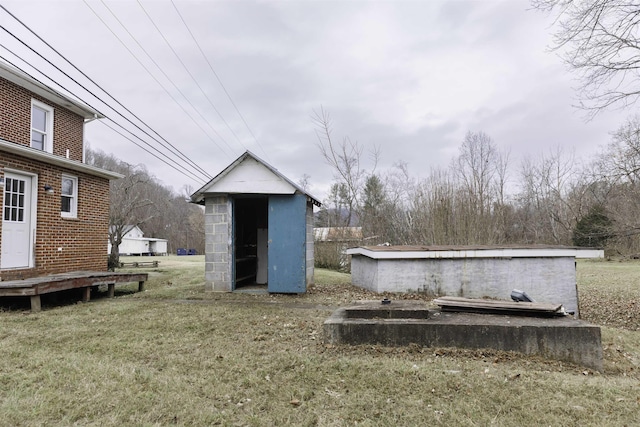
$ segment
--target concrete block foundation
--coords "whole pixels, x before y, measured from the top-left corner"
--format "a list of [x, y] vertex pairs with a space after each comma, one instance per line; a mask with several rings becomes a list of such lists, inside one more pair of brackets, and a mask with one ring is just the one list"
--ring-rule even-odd
[[603, 370], [603, 357], [600, 328], [582, 321], [567, 317], [544, 318], [482, 314], [441, 312], [435, 309], [428, 309], [426, 305], [413, 302], [395, 301], [387, 306], [381, 306], [379, 302], [338, 309], [323, 323], [326, 343], [355, 345], [372, 344], [391, 346], [403, 346], [414, 344], [426, 347], [451, 347], [471, 349], [491, 349], [516, 352], [528, 355], [539, 355], [547, 358], [569, 362], [599, 371]]

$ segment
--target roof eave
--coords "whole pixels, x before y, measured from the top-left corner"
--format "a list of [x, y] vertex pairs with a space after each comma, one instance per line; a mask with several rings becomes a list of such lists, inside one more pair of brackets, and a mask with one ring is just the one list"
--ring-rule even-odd
[[122, 174], [106, 170], [80, 162], [68, 159], [45, 152], [4, 140], [0, 138], [0, 151], [11, 153], [33, 160], [39, 161], [79, 172], [112, 180], [123, 178]]
[[1, 77], [38, 95], [81, 116], [87, 120], [99, 118], [105, 118], [105, 116], [89, 106], [71, 98], [40, 82], [28, 74], [10, 65], [0, 61], [0, 77]]
[[273, 173], [284, 180], [292, 186], [299, 192], [305, 195], [311, 203], [319, 207], [321, 206], [321, 202], [299, 186], [290, 180], [271, 165], [260, 158], [250, 151], [248, 149], [240, 156], [212, 179], [191, 195], [191, 203], [203, 204], [204, 202], [205, 195], [217, 195], [222, 193], [210, 192], [205, 191], [229, 173], [234, 168], [248, 157], [251, 157], [269, 169]]

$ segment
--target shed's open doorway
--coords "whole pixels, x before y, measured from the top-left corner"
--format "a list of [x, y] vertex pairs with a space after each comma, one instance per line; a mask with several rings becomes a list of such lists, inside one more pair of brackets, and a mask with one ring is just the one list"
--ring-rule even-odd
[[266, 286], [268, 281], [268, 196], [259, 197], [240, 196], [234, 198], [233, 214], [234, 234], [234, 247], [233, 251], [234, 263], [234, 272], [233, 289], [246, 288], [258, 286]]

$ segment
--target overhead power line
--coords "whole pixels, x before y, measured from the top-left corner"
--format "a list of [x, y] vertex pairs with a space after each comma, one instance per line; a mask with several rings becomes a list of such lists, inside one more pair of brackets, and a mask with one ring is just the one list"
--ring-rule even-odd
[[[0, 28], [15, 38], [37, 55], [39, 56], [71, 80], [93, 96], [98, 100], [114, 111], [131, 124], [156, 141], [156, 142], [161, 143], [146, 132], [137, 125], [107, 104], [100, 98], [84, 86], [70, 76], [38, 52], [20, 40], [12, 33], [7, 31], [1, 24]], [[104, 116], [107, 116], [101, 111], [66, 87], [45, 74], [3, 44], [0, 44], [0, 46], [25, 63], [29, 65], [38, 72], [52, 81], [64, 90]], [[130, 133], [155, 150], [161, 155], [176, 164], [179, 168], [183, 169], [186, 173], [197, 179], [202, 180], [194, 175], [192, 171], [181, 165], [175, 160], [170, 157], [139, 137], [135, 135], [120, 124], [109, 118], [113, 122]], [[3, 56], [0, 57], [30, 77], [43, 84], [33, 76]]]
[[[132, 56], [140, 65], [156, 82], [167, 94], [203, 132], [227, 157], [231, 157], [205, 130], [184, 107], [154, 75], [142, 62], [136, 55], [96, 11], [89, 4], [86, 0], [84, 0], [86, 5]], [[226, 146], [233, 152], [233, 150], [227, 142], [206, 118], [167, 74], [163, 69], [153, 58], [131, 32], [127, 28], [109, 7], [103, 2], [104, 7], [107, 9], [118, 23], [133, 40], [160, 72], [179, 93], [192, 108], [211, 129]]]
[[212, 73], [222, 88], [227, 97], [249, 132], [253, 138], [256, 144], [261, 150], [268, 160], [268, 154], [259, 142], [249, 125], [240, 111], [215, 70], [213, 66], [204, 52], [193, 33], [186, 22], [173, 0], [170, 1], [183, 24], [187, 30], [202, 56], [208, 65]]
[[144, 7], [139, 0], [137, 2], [156, 30], [184, 69], [187, 72], [202, 94], [207, 100], [218, 116], [226, 126], [229, 131], [233, 134], [238, 143], [246, 149], [246, 148], [235, 132], [228, 123], [216, 107], [213, 102], [203, 89], [176, 51], [155, 22]]
[[[213, 177], [163, 137], [150, 126], [141, 119], [76, 66], [23, 22], [0, 4], [1, 8], [59, 56], [119, 105], [160, 138], [165, 143], [160, 142], [150, 134], [103, 100], [51, 62], [18, 38], [12, 33], [2, 26], [0, 26], [3, 30], [39, 56], [101, 102], [106, 105], [120, 116], [173, 154], [178, 156], [181, 160], [194, 167], [209, 180]], [[155, 150], [177, 164], [175, 161], [149, 144], [144, 142]], [[19, 58], [14, 52], [10, 52], [15, 56]], [[189, 174], [193, 173], [187, 170]], [[126, 129], [118, 124], [121, 128]]]
[[[187, 169], [180, 165], [163, 153], [154, 148], [153, 146], [128, 130], [118, 123], [107, 117], [107, 120], [109, 120], [144, 143], [149, 146], [160, 154], [177, 164], [182, 170], [164, 160], [157, 155], [138, 144], [126, 136], [124, 137], [139, 147], [159, 160], [183, 175], [189, 178], [194, 179], [203, 183], [207, 181], [197, 176]], [[0, 58], [26, 75], [35, 81], [45, 86], [48, 86], [46, 84], [1, 54]], [[58, 82], [54, 81], [58, 86], [90, 107], [99, 113], [103, 115], [103, 113], [89, 103], [85, 101], [63, 85]], [[38, 69], [26, 61], [4, 45], [0, 44], [0, 46], [36, 70]], [[116, 132], [123, 136], [124, 136], [121, 132]], [[107, 127], [113, 129], [113, 128], [107, 125]], [[2, 27], [3, 30], [7, 30]], [[45, 74], [39, 71], [43, 75]]]

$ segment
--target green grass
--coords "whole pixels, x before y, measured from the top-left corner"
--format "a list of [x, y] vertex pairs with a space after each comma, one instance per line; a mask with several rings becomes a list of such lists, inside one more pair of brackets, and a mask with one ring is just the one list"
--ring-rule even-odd
[[370, 426], [403, 425], [510, 426], [533, 425], [637, 425], [640, 406], [640, 333], [637, 322], [615, 314], [619, 304], [638, 303], [638, 282], [640, 263], [579, 262], [578, 279], [583, 317], [603, 325], [605, 373], [597, 373], [564, 363], [492, 351], [466, 351], [415, 347], [343, 346], [324, 345], [322, 338], [322, 323], [334, 308], [354, 300], [380, 297], [349, 285], [349, 275], [317, 269], [314, 286], [301, 296], [206, 293], [203, 284], [204, 268], [202, 257], [165, 257], [157, 269], [144, 269], [151, 274], [145, 293], [135, 293], [136, 286], [119, 288], [116, 299], [97, 297], [87, 304], [45, 305], [41, 313], [5, 308], [0, 314], [0, 426], [132, 425], [136, 426], [191, 425], [260, 426], [269, 425]]

